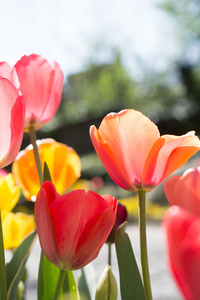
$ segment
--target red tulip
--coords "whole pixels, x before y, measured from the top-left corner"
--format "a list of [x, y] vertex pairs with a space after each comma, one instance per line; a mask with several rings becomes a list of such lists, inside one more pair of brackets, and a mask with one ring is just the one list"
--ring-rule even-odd
[[182, 293], [187, 300], [199, 300], [200, 294], [200, 286], [199, 282], [200, 274], [200, 219], [194, 215], [179, 207], [174, 205], [166, 213], [163, 222], [164, 227], [166, 232], [168, 252], [170, 267], [173, 275]]
[[183, 175], [181, 176], [172, 176], [165, 181], [164, 184], [164, 190], [167, 198], [171, 206], [172, 205], [177, 205], [182, 207], [191, 212], [200, 216], [200, 167], [196, 168], [191, 168], [185, 171]]
[[[106, 242], [109, 243], [114, 243], [115, 241], [115, 233], [118, 227], [128, 219], [128, 214], [125, 206], [119, 202], [117, 204], [117, 209], [116, 220], [114, 225], [108, 237]], [[105, 195], [101, 197], [106, 197], [106, 195]]]
[[59, 268], [63, 270], [75, 270], [81, 268], [96, 258], [100, 249], [105, 242], [115, 222], [117, 206], [117, 202], [115, 198], [109, 196], [104, 199], [99, 195], [94, 192], [90, 191], [86, 193], [84, 190], [76, 190], [62, 196], [57, 193], [54, 186], [51, 182], [47, 181], [43, 183], [43, 184], [37, 196], [35, 208], [35, 217], [38, 234], [42, 250], [46, 257]]
[[20, 149], [22, 141], [24, 128], [24, 105], [23, 100], [14, 86], [7, 78], [0, 77], [0, 169], [10, 164], [14, 160], [18, 153]]
[[133, 191], [143, 190], [148, 191], [152, 189], [165, 179], [178, 168], [187, 162], [190, 157], [200, 150], [200, 141], [193, 131], [181, 136], [167, 135], [160, 136], [157, 126], [141, 113], [134, 110], [130, 109], [121, 111], [118, 113], [110, 113], [104, 118], [98, 130], [93, 124], [90, 129], [90, 134], [92, 142], [97, 153], [106, 169], [116, 184], [126, 190]]
[[[23, 56], [15, 65], [12, 71], [12, 78], [13, 82], [23, 96], [26, 110], [25, 115], [25, 130], [34, 125], [35, 129], [39, 129], [42, 125], [50, 121], [55, 114], [57, 110], [61, 100], [63, 81], [63, 75], [61, 70], [58, 64], [56, 62], [52, 67], [47, 60], [42, 57], [38, 55], [33, 54], [28, 56]], [[1, 65], [0, 70], [1, 72]]]

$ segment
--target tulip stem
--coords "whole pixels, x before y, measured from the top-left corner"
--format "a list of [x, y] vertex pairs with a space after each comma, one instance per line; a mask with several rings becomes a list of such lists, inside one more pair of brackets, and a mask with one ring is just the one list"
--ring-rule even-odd
[[0, 213], [0, 299], [2, 300], [6, 300], [7, 298], [7, 281], [6, 276], [5, 259], [4, 249], [3, 238], [2, 223], [1, 214], [1, 210]]
[[63, 284], [66, 274], [66, 271], [62, 270], [60, 270], [58, 279], [55, 291], [53, 300], [55, 300], [59, 299], [59, 298]]
[[108, 243], [108, 265], [111, 266], [111, 251], [112, 243]]
[[40, 186], [42, 185], [43, 181], [43, 175], [41, 163], [40, 159], [37, 145], [36, 140], [36, 135], [35, 128], [32, 126], [30, 126], [29, 129], [29, 134], [31, 142], [33, 146], [33, 150], [36, 164], [38, 176], [40, 184]]
[[148, 300], [152, 300], [152, 296], [149, 271], [148, 261], [147, 248], [146, 229], [146, 192], [142, 190], [139, 190], [138, 194], [139, 196], [139, 217], [140, 237], [140, 242], [141, 262], [142, 267], [143, 281], [146, 294]]

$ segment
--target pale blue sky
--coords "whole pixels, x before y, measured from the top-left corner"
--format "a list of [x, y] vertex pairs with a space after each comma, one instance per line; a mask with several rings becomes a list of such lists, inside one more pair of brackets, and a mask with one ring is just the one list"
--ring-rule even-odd
[[162, 11], [155, 7], [156, 0], [83, 0], [0, 0], [0, 61], [6, 60], [12, 65], [24, 54], [36, 53], [42, 55], [51, 61], [56, 60], [60, 65], [66, 75], [82, 70], [87, 64], [90, 57], [96, 58], [95, 45], [102, 44], [101, 51], [98, 52], [98, 59], [103, 61], [108, 60], [111, 53], [109, 49], [112, 47], [118, 47], [122, 52], [124, 62], [133, 72], [137, 70], [136, 58], [144, 61], [147, 66], [163, 69], [167, 63], [169, 58], [178, 53], [178, 49], [171, 34], [172, 32], [170, 20]]

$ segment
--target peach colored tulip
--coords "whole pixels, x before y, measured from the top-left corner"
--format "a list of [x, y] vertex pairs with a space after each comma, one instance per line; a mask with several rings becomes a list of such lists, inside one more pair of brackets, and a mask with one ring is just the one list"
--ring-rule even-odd
[[200, 167], [196, 167], [198, 168], [190, 168], [184, 172], [185, 173], [181, 176], [172, 176], [165, 181], [164, 184], [164, 190], [167, 198], [171, 206], [172, 205], [177, 205], [184, 208], [192, 213], [197, 214], [200, 218]]
[[147, 191], [151, 190], [177, 169], [187, 162], [190, 157], [200, 150], [200, 142], [197, 136], [194, 135], [194, 131], [181, 136], [167, 135], [160, 136], [157, 126], [141, 113], [132, 109], [128, 109], [115, 113], [110, 113], [102, 121], [98, 130], [93, 124], [90, 129], [90, 136], [95, 149], [104, 166], [113, 180], [121, 187], [126, 190], [133, 191], [143, 190]]
[[14, 86], [7, 78], [0, 77], [0, 169], [10, 164], [14, 160], [18, 153], [20, 149], [22, 141], [24, 128], [24, 105], [23, 100]]
[[35, 218], [40, 244], [43, 252], [48, 259], [59, 268], [63, 270], [75, 270], [83, 267], [95, 259], [106, 240], [115, 222], [117, 206], [117, 202], [115, 198], [108, 196], [104, 198], [92, 191], [76, 190], [62, 196], [57, 193], [53, 184], [49, 181], [45, 181], [42, 186], [37, 196], [35, 207]]
[[12, 249], [17, 248], [25, 237], [33, 231], [35, 230], [35, 226], [34, 217], [33, 215], [27, 215], [23, 213], [15, 213], [9, 212], [6, 216], [2, 224], [4, 243], [4, 249]]
[[[80, 176], [81, 168], [81, 164], [80, 159], [78, 155], [75, 150], [61, 143], [59, 143], [52, 139], [44, 139], [40, 141], [37, 141], [39, 154], [41, 162], [42, 169], [45, 161], [47, 164], [51, 175], [52, 181], [56, 187], [57, 191], [61, 194], [65, 192], [69, 188], [73, 185]], [[24, 150], [19, 153], [15, 161], [13, 162], [12, 169], [13, 176], [23, 192], [25, 197], [29, 200], [35, 200], [40, 187], [35, 161], [32, 145], [30, 145]]]
[[3, 76], [8, 76], [23, 96], [25, 105], [25, 131], [28, 131], [29, 126], [34, 126], [36, 130], [51, 120], [55, 114], [57, 110], [61, 100], [63, 81], [63, 75], [59, 65], [55, 62], [52, 67], [46, 59], [39, 55], [32, 54], [28, 56], [24, 56], [16, 63], [14, 67], [10, 71], [8, 64], [4, 62], [0, 64], [0, 75], [2, 71]]
[[200, 290], [199, 277], [200, 279], [200, 219], [195, 216], [184, 209], [175, 205], [173, 205], [166, 213], [164, 217], [163, 224], [166, 233], [168, 253], [170, 268], [176, 282], [180, 290], [184, 296], [184, 299], [189, 300], [199, 300]]

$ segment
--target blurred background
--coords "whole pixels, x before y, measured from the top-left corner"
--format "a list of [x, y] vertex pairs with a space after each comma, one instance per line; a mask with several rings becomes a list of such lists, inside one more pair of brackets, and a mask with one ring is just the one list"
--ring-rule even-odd
[[[82, 165], [82, 178], [89, 180], [99, 175], [109, 187], [109, 192], [113, 193], [119, 198], [127, 197], [127, 193], [113, 186], [110, 178], [95, 153], [89, 137], [89, 127], [94, 123], [97, 127], [105, 115], [112, 111], [118, 111], [125, 108], [133, 108], [142, 112], [155, 122], [158, 126], [161, 134], [168, 133], [180, 135], [194, 129], [199, 135], [200, 104], [200, 2], [195, 0], [148, 0], [144, 1], [134, 0], [87, 0], [83, 1], [79, 0], [6, 0], [0, 0], [0, 61], [6, 61], [12, 66], [22, 55], [34, 53], [42, 55], [52, 63], [55, 59], [59, 63], [64, 74], [64, 84], [61, 104], [56, 115], [50, 123], [42, 127], [38, 134], [38, 138], [51, 137], [74, 148], [81, 157]], [[22, 148], [29, 144], [29, 138], [25, 136]]]
[[[97, 127], [105, 115], [112, 111], [118, 111], [125, 108], [133, 108], [144, 113], [157, 124], [161, 133], [182, 134], [194, 129], [199, 135], [200, 104], [200, 2], [195, 0], [147, 0], [143, 1], [135, 0], [84, 0], [42, 0], [0, 0], [0, 61], [6, 61], [12, 66], [22, 55], [34, 53], [42, 55], [52, 63], [55, 59], [59, 63], [64, 74], [64, 84], [61, 105], [56, 115], [50, 123], [42, 127], [38, 134], [38, 138], [50, 137], [73, 147], [81, 157], [82, 163], [82, 177], [88, 179], [98, 175], [107, 183], [110, 179], [95, 153], [89, 137], [89, 127], [94, 123]], [[29, 144], [29, 139], [25, 136], [22, 148]], [[125, 196], [121, 190], [116, 194], [119, 198]]]

